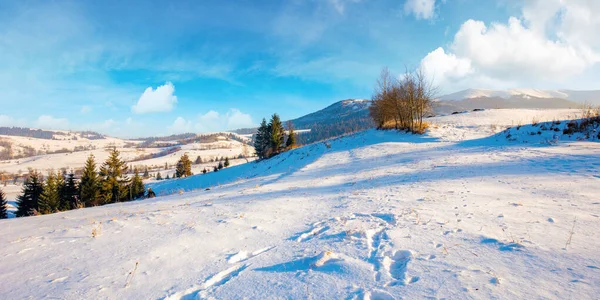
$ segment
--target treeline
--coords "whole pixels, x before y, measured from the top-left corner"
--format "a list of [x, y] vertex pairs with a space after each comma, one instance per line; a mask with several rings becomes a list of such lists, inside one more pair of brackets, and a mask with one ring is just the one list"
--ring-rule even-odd
[[386, 67], [382, 71], [378, 80], [375, 93], [372, 98], [372, 104], [370, 108], [370, 114], [378, 129], [391, 129], [404, 130], [415, 133], [423, 133], [426, 129], [428, 125], [423, 122], [423, 118], [430, 112], [432, 104], [432, 100], [435, 90], [430, 83], [426, 79], [423, 70], [409, 71], [407, 70], [404, 76], [397, 78], [391, 74]]
[[223, 133], [202, 134], [198, 135], [198, 134], [189, 133], [173, 135], [165, 137], [156, 137], [144, 138], [142, 143], [137, 145], [138, 148], [167, 147], [177, 145], [185, 145], [195, 143], [211, 143], [220, 141], [222, 137], [228, 139], [237, 141], [242, 143], [246, 143], [245, 139], [234, 133]]
[[55, 134], [63, 134], [60, 133], [38, 129], [34, 129], [18, 127], [0, 127], [0, 135], [21, 136], [25, 137], [29, 137], [43, 139], [53, 139]]
[[306, 127], [312, 129], [308, 132], [297, 135], [297, 144], [304, 145], [351, 133], [366, 130], [374, 127], [373, 121], [369, 115], [365, 115], [364, 117], [360, 117], [349, 119], [342, 119], [330, 124], [323, 124], [315, 123]]
[[254, 136], [254, 145], [257, 156], [261, 159], [266, 159], [285, 151], [293, 148], [296, 144], [296, 136], [294, 132], [294, 128], [291, 122], [288, 122], [288, 133], [284, 128], [280, 118], [277, 114], [273, 114], [268, 124], [264, 118], [263, 119], [257, 132]]
[[1, 188], [0, 191], [0, 219], [4, 219], [8, 218], [8, 213], [7, 209], [8, 203], [5, 195]]
[[[120, 153], [116, 148], [111, 151], [108, 159], [98, 169], [93, 154], [88, 157], [80, 180], [76, 180], [74, 173], [58, 172], [49, 172], [48, 176], [44, 179], [40, 173], [34, 170], [30, 171], [25, 181], [22, 193], [17, 199], [17, 209], [16, 216], [20, 217], [52, 213], [79, 208], [95, 206], [138, 199], [145, 196], [145, 188], [141, 178], [136, 171], [133, 176], [126, 176], [128, 167], [124, 161], [119, 157]], [[148, 194], [153, 194], [150, 189]]]
[[[42, 139], [55, 139], [54, 136], [65, 136], [69, 134], [57, 131], [49, 131], [38, 129], [34, 129], [18, 127], [0, 127], [0, 135], [18, 136], [35, 138]], [[92, 140], [104, 139], [105, 137], [97, 132], [89, 131], [80, 132], [81, 137], [86, 138]], [[77, 140], [76, 136], [74, 139]]]

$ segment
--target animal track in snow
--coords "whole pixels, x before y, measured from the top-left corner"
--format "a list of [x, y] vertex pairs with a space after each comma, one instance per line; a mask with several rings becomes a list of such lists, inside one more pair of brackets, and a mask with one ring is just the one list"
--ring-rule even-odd
[[233, 255], [228, 259], [228, 263], [232, 264], [242, 262], [257, 256], [274, 248], [275, 248], [275, 246], [272, 246], [264, 248], [258, 250], [251, 253], [249, 253], [246, 251], [241, 251]]
[[412, 277], [407, 274], [408, 264], [413, 258], [413, 253], [409, 250], [401, 250], [395, 252], [391, 257], [385, 256], [382, 263], [384, 268], [390, 276], [394, 280], [387, 285], [407, 285], [418, 281], [420, 277]]
[[248, 264], [242, 265], [237, 265], [220, 272], [210, 277], [204, 281], [201, 285], [190, 288], [182, 292], [179, 292], [172, 295], [164, 298], [164, 300], [184, 300], [203, 299], [205, 295], [202, 294], [208, 289], [212, 287], [216, 287], [221, 286], [240, 274], [242, 271], [248, 267]]
[[309, 240], [316, 236], [321, 234], [326, 231], [331, 227], [327, 226], [317, 226], [306, 232], [300, 234], [296, 239], [297, 242], [304, 242]]

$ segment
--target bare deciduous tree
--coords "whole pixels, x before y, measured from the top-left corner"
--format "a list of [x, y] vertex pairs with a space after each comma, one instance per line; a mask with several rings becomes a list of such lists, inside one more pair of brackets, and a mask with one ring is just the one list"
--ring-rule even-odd
[[416, 133], [422, 133], [426, 127], [422, 119], [430, 112], [434, 95], [436, 90], [427, 79], [422, 69], [418, 69], [413, 71], [406, 70], [405, 74], [399, 78], [394, 78], [390, 73], [387, 67], [384, 67], [378, 79], [374, 94], [372, 98], [373, 102], [370, 111], [371, 116], [379, 129], [392, 129], [405, 130]]

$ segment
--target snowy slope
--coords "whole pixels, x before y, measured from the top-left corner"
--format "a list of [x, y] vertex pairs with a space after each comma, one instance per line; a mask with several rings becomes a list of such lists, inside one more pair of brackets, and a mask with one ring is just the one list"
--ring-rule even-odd
[[[215, 173], [153, 185], [160, 194], [174, 194], [153, 199], [28, 218], [0, 220], [0, 298], [129, 299], [409, 299], [432, 298], [462, 299], [521, 298], [591, 299], [600, 294], [600, 237], [596, 232], [600, 222], [600, 177], [600, 143], [590, 142], [527, 143], [506, 139], [502, 129], [530, 118], [561, 119], [576, 111], [501, 110], [479, 112], [436, 118], [427, 136], [417, 136], [372, 130], [290, 151], [267, 161], [237, 166]], [[94, 239], [91, 235], [93, 228], [102, 232]], [[196, 190], [179, 194], [179, 190]]]

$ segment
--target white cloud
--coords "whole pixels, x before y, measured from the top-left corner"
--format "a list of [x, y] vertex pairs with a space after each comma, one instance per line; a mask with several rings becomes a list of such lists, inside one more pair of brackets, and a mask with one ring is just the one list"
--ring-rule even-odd
[[473, 73], [470, 59], [459, 58], [454, 54], [445, 52], [443, 48], [440, 47], [431, 52], [422, 60], [421, 65], [424, 70], [436, 78], [436, 83], [439, 84], [439, 80], [458, 79]]
[[10, 126], [14, 126], [15, 121], [12, 117], [5, 115], [0, 115], [0, 126], [4, 126], [8, 127]]
[[432, 19], [435, 15], [435, 6], [436, 0], [406, 0], [404, 4], [404, 10], [406, 14], [414, 14], [417, 19]]
[[567, 1], [552, 0], [548, 1], [532, 0], [526, 2], [522, 9], [522, 17], [510, 17], [507, 23], [494, 23], [487, 25], [482, 21], [470, 20], [463, 23], [447, 50], [439, 48], [429, 53], [421, 62], [421, 66], [441, 84], [450, 85], [459, 82], [483, 83], [489, 85], [507, 85], [511, 82], [562, 82], [584, 72], [600, 61], [600, 43], [593, 36], [600, 31], [600, 21], [590, 16], [600, 14], [600, 2], [583, 0]]
[[217, 112], [212, 110], [203, 115], [199, 116], [198, 121], [195, 125], [195, 129], [201, 132], [209, 132], [227, 130], [243, 128], [255, 126], [253, 122], [250, 115], [242, 112], [239, 109], [233, 108], [224, 114], [220, 114]]
[[168, 128], [168, 132], [173, 133], [200, 132], [215, 132], [227, 130], [252, 127], [255, 126], [250, 115], [242, 112], [239, 109], [233, 108], [224, 114], [221, 114], [213, 110], [209, 111], [206, 113], [198, 116], [196, 120], [187, 120], [182, 117], [178, 117]]
[[248, 114], [242, 113], [240, 110], [233, 108], [227, 113], [226, 117], [227, 121], [227, 129], [232, 129], [245, 128], [253, 126], [253, 123], [250, 115]]
[[67, 119], [65, 118], [55, 118], [49, 115], [41, 115], [37, 120], [35, 124], [37, 128], [44, 129], [68, 129], [69, 123]]
[[174, 133], [184, 133], [191, 132], [192, 130], [192, 124], [190, 121], [186, 121], [183, 117], [178, 117], [173, 123], [173, 124], [167, 127], [169, 132]]
[[174, 106], [177, 102], [177, 98], [174, 94], [175, 89], [171, 82], [168, 82], [164, 85], [160, 86], [155, 89], [148, 87], [141, 96], [136, 104], [132, 108], [132, 112], [140, 114], [155, 112], [167, 112], [172, 110]]

